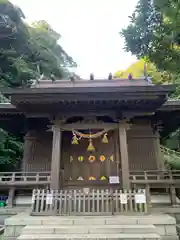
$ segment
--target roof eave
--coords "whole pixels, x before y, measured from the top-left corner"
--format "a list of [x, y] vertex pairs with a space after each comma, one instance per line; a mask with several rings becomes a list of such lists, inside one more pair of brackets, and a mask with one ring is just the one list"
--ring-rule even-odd
[[160, 95], [168, 94], [174, 91], [175, 91], [176, 87], [175, 85], [150, 85], [148, 86], [115, 86], [109, 87], [111, 86], [97, 87], [81, 87], [63, 88], [65, 87], [59, 88], [18, 88], [14, 89], [10, 88], [2, 88], [1, 87], [0, 92], [6, 96], [18, 95], [31, 94], [47, 94], [60, 93], [58, 94], [64, 93], [62, 94], [69, 93], [67, 94], [74, 93], [114, 93], [112, 92], [127, 93], [142, 92], [146, 92], [157, 93]]

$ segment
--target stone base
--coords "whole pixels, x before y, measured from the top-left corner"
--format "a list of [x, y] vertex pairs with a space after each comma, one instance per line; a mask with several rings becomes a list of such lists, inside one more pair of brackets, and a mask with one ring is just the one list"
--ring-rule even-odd
[[143, 216], [136, 215], [129, 216], [125, 215], [125, 216], [121, 215], [117, 216], [62, 216], [30, 216], [28, 212], [24, 212], [6, 219], [5, 224], [4, 240], [14, 240], [21, 235], [22, 231], [25, 226], [43, 227], [52, 225], [57, 226], [69, 226], [69, 228], [75, 228], [75, 226], [82, 226], [87, 227], [93, 225], [93, 226], [97, 225], [106, 227], [117, 225], [122, 228], [122, 225], [130, 226], [147, 225], [154, 225], [156, 230], [155, 234], [160, 235], [161, 239], [168, 240], [173, 240], [178, 239], [176, 228], [176, 222], [175, 218], [171, 217], [170, 215], [164, 214], [154, 214]]

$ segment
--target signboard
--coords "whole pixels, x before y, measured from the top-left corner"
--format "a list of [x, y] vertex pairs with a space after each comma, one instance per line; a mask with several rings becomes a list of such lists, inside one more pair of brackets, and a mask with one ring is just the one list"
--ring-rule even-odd
[[120, 200], [121, 204], [127, 204], [127, 194], [120, 194]]
[[89, 193], [89, 188], [83, 188], [84, 193], [87, 194]]
[[46, 204], [52, 204], [53, 202], [53, 194], [49, 193], [48, 193], [46, 197]]
[[109, 183], [112, 184], [119, 184], [120, 183], [119, 178], [119, 176], [109, 176]]
[[146, 198], [145, 194], [141, 193], [137, 193], [139, 194], [135, 194], [135, 203], [139, 204], [146, 203]]

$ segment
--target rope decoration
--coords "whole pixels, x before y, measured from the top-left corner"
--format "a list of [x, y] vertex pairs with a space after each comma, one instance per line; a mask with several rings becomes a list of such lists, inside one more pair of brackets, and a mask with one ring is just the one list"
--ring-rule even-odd
[[106, 130], [103, 130], [99, 132], [93, 134], [92, 135], [91, 130], [89, 134], [82, 133], [76, 130], [72, 130], [73, 137], [72, 138], [72, 144], [77, 145], [75, 144], [79, 144], [79, 140], [83, 138], [89, 140], [89, 144], [87, 150], [87, 151], [91, 152], [95, 151], [95, 149], [92, 142], [92, 139], [95, 139], [102, 136], [103, 134], [102, 142], [104, 143], [108, 143], [107, 130], [108, 132], [107, 128]]
[[103, 130], [94, 134], [91, 133], [91, 132], [88, 134], [82, 133], [76, 130], [74, 130], [72, 131], [73, 135], [75, 135], [79, 137], [78, 140], [80, 140], [82, 138], [89, 139], [89, 138], [93, 139], [97, 138], [101, 136], [107, 132], [107, 130]]

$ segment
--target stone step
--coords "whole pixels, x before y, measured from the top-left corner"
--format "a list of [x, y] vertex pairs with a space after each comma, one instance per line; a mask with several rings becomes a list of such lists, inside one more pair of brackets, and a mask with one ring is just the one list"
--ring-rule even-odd
[[24, 228], [22, 233], [26, 235], [31, 234], [67, 234], [92, 234], [102, 234], [108, 234], [112, 233], [116, 234], [121, 233], [145, 233], [149, 234], [153, 233], [157, 233], [156, 228], [155, 226], [151, 225], [91, 225], [85, 226], [73, 225], [69, 226], [51, 225], [41, 225], [37, 226], [29, 225]]
[[146, 233], [138, 234], [125, 234], [121, 233], [123, 234], [64, 234], [39, 234], [23, 235], [23, 234], [18, 237], [17, 239], [20, 240], [50, 240], [69, 239], [77, 239], [75, 240], [82, 239], [106, 239], [113, 240], [111, 239], [125, 240], [123, 239], [130, 240], [137, 240], [141, 239], [146, 240], [160, 240], [160, 236], [157, 234], [144, 234]]
[[[40, 225], [105, 225], [103, 224], [110, 225], [114, 225], [118, 224], [123, 225], [129, 225], [127, 224], [133, 225], [137, 224], [144, 225], [154, 224], [156, 225], [160, 223], [161, 221], [161, 224], [176, 224], [175, 220], [173, 217], [166, 215], [158, 215], [132, 216], [130, 217], [126, 215], [122, 215], [120, 216], [89, 216], [67, 216], [69, 217], [63, 216], [48, 216], [38, 217], [34, 218], [33, 216], [27, 216], [29, 217], [22, 216], [22, 220], [20, 221], [24, 222], [24, 225], [31, 225], [35, 224]], [[6, 225], [12, 224], [10, 223], [15, 220], [11, 219], [11, 218], [6, 220]]]

